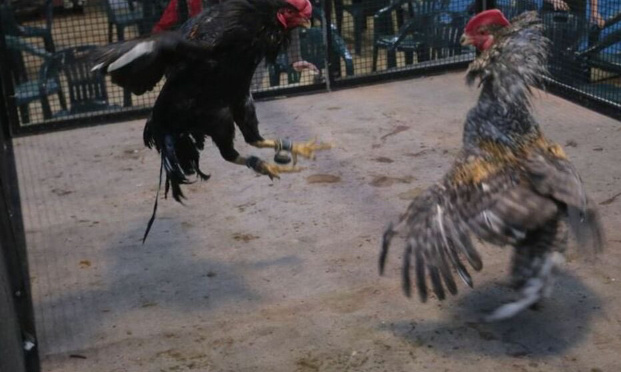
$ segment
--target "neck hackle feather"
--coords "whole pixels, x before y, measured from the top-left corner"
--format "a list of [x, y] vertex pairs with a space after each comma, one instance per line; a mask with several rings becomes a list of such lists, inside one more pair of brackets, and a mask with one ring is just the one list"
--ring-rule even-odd
[[478, 78], [483, 89], [481, 98], [492, 97], [504, 106], [528, 105], [531, 94], [530, 86], [541, 86], [543, 79], [547, 74], [547, 57], [549, 40], [543, 36], [543, 25], [536, 12], [525, 12], [511, 20], [510, 24], [497, 30], [494, 34], [495, 42], [490, 48], [481, 53], [469, 67], [466, 77], [466, 82], [472, 86]]

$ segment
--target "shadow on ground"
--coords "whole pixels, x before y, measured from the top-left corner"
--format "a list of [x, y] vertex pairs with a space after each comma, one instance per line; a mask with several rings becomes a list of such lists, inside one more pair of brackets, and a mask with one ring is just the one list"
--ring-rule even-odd
[[[384, 327], [415, 346], [434, 349], [443, 354], [476, 354], [489, 357], [513, 356], [546, 357], [560, 354], [581, 343], [589, 332], [589, 324], [600, 309], [600, 299], [577, 278], [568, 274], [563, 274], [558, 278], [552, 298], [548, 299], [536, 310], [528, 310], [509, 320], [495, 323], [483, 323], [479, 321], [484, 313], [494, 309], [505, 301], [511, 299], [511, 292], [500, 284], [492, 284], [471, 290], [452, 305], [444, 306], [441, 311], [447, 312], [447, 322], [406, 321], [396, 322]], [[413, 303], [413, 307], [420, 306], [433, 306], [435, 299], [426, 304]]]
[[[97, 262], [82, 261], [80, 265], [89, 266], [96, 274], [87, 275], [88, 282], [76, 283], [77, 290], [68, 289], [62, 294], [42, 303], [38, 306], [51, 321], [45, 324], [51, 326], [48, 344], [41, 349], [48, 351], [78, 349], [84, 341], [100, 338], [114, 329], [120, 318], [129, 316], [132, 320], [124, 322], [126, 326], [147, 325], [158, 319], [157, 313], [172, 317], [182, 317], [192, 312], [199, 312], [206, 316], [220, 306], [241, 303], [246, 304], [260, 300], [259, 296], [250, 289], [244, 278], [243, 268], [236, 262], [225, 262], [196, 256], [197, 244], [205, 245], [205, 249], [216, 249], [194, 237], [174, 238], [189, 232], [173, 231], [176, 227], [171, 226], [171, 233], [158, 235], [158, 244], [140, 244], [135, 237], [142, 234], [144, 226], [139, 224], [135, 229], [107, 238], [113, 245], [103, 250], [105, 256]], [[260, 270], [270, 266], [295, 264], [300, 260], [295, 257], [286, 257], [267, 262], [260, 262], [245, 269]], [[223, 247], [219, 249], [232, 249]]]

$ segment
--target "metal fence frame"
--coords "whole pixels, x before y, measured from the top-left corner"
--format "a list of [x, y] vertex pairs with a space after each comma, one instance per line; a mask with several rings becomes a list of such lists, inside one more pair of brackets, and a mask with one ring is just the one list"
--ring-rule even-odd
[[6, 103], [3, 95], [0, 95], [0, 248], [0, 370], [15, 372], [36, 372], [40, 370], [33, 308], [32, 303], [26, 246], [17, 180], [17, 175], [12, 144], [9, 134], [8, 120]]
[[552, 79], [546, 79], [545, 83], [545, 87], [547, 91], [555, 95], [584, 107], [604, 115], [621, 121], [621, 105], [610, 102], [593, 95], [587, 93], [575, 88]]
[[[151, 109], [142, 107], [103, 114], [86, 118], [76, 118], [58, 119], [47, 122], [43, 125], [28, 127], [20, 126], [17, 109], [12, 100], [14, 90], [8, 73], [0, 55], [0, 145], [0, 237], [0, 369], [15, 372], [36, 372], [40, 370], [30, 286], [25, 239], [20, 205], [15, 162], [11, 140], [12, 136], [25, 135], [116, 122], [145, 117]], [[292, 87], [285, 87], [258, 92], [254, 95], [257, 100], [342, 89], [359, 85], [440, 73], [452, 70], [464, 69], [470, 61], [463, 60], [437, 64], [423, 64], [406, 69], [388, 71], [346, 78], [336, 78], [339, 67], [332, 64], [329, 52], [327, 52], [325, 63], [327, 67], [326, 81], [322, 83]], [[546, 85], [549, 91], [564, 98], [617, 119], [621, 119], [621, 106], [604, 100], [549, 78]], [[494, 8], [494, 0], [477, 0], [476, 6], [478, 10]], [[324, 26], [324, 38], [327, 51], [331, 50], [331, 39], [332, 28]], [[331, 19], [332, 11], [330, 1], [322, 0], [324, 19]], [[0, 50], [4, 50], [5, 39], [0, 36]], [[0, 35], [2, 35], [2, 27], [0, 23]]]

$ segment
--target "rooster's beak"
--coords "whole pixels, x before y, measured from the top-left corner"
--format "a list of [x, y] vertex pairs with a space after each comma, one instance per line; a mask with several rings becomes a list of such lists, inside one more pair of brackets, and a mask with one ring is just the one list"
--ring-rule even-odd
[[472, 45], [473, 43], [473, 39], [469, 36], [465, 34], [462, 34], [460, 41], [461, 45], [463, 46]]
[[303, 18], [299, 25], [300, 27], [307, 28], [311, 28], [312, 24], [311, 20], [306, 18]]

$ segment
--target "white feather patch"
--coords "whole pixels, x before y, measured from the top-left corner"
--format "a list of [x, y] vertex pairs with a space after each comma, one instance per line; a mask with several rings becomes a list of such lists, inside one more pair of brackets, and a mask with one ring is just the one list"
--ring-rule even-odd
[[448, 248], [449, 246], [448, 241], [444, 227], [443, 218], [443, 209], [440, 205], [436, 205], [437, 213], [436, 217], [436, 221], [438, 225], [444, 245]]
[[489, 227], [495, 232], [499, 234], [505, 235], [505, 228], [508, 228], [512, 234], [512, 238], [519, 240], [524, 239], [526, 235], [526, 233], [504, 223], [504, 221], [494, 213], [488, 210], [483, 212], [484, 219]]
[[503, 305], [495, 310], [493, 313], [483, 318], [487, 322], [492, 322], [511, 318], [536, 303], [541, 299], [541, 291], [543, 287], [543, 280], [539, 278], [530, 278], [522, 291], [523, 297], [519, 300]]
[[553, 252], [543, 258], [544, 261], [539, 270], [534, 277], [530, 278], [522, 289], [522, 293], [523, 297], [517, 301], [506, 304], [498, 308], [491, 314], [487, 316], [484, 320], [490, 322], [506, 319], [512, 317], [536, 303], [543, 297], [549, 297], [551, 293], [554, 282], [554, 270], [565, 261], [563, 255], [558, 252]]
[[142, 42], [138, 44], [128, 52], [124, 54], [108, 66], [108, 73], [118, 69], [123, 67], [135, 60], [145, 55], [149, 54], [153, 51], [155, 43], [154, 41], [149, 41], [147, 42]]
[[97, 70], [101, 69], [101, 67], [106, 63], [102, 63], [95, 65], [91, 70], [91, 72], [93, 72]]

